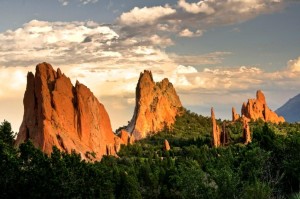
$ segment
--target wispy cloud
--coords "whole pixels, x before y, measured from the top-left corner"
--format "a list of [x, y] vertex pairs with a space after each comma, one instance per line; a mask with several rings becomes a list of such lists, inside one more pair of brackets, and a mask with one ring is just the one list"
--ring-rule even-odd
[[[96, 3], [100, 0], [74, 0], [78, 2], [77, 3], [85, 5], [91, 3]], [[75, 1], [73, 0], [58, 0], [58, 2], [62, 4], [64, 6], [65, 6], [69, 5], [70, 1]]]

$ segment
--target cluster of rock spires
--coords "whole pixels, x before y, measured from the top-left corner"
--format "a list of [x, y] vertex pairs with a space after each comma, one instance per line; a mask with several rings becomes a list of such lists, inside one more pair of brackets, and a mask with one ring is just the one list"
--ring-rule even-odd
[[[46, 153], [51, 154], [53, 145], [61, 150], [69, 153], [73, 150], [81, 154], [82, 158], [93, 160], [98, 160], [104, 155], [116, 155], [120, 148], [121, 144], [131, 144], [137, 139], [143, 138], [150, 134], [155, 133], [161, 130], [165, 127], [169, 127], [175, 122], [175, 118], [179, 113], [179, 111], [182, 106], [174, 88], [167, 78], [158, 83], [154, 82], [150, 71], [144, 71], [140, 76], [136, 90], [136, 105], [134, 115], [126, 130], [122, 129], [117, 136], [113, 133], [109, 117], [104, 107], [87, 87], [77, 81], [74, 87], [69, 78], [62, 74], [61, 69], [54, 70], [50, 64], [46, 63], [37, 64], [35, 75], [29, 71], [27, 78], [27, 85], [23, 100], [24, 106], [24, 114], [23, 119], [16, 142], [16, 146], [30, 139], [34, 145]], [[165, 151], [170, 149], [168, 141], [165, 141]], [[88, 154], [94, 154], [92, 157]]]
[[181, 111], [182, 106], [181, 102], [172, 84], [169, 80], [165, 78], [160, 82], [156, 83], [153, 81], [152, 72], [145, 70], [144, 73], [141, 73], [139, 79], [136, 89], [136, 104], [133, 116], [129, 124], [125, 129], [137, 140], [144, 138], [151, 134], [155, 133], [164, 129], [165, 127], [170, 128], [172, 124], [174, 124], [176, 116], [181, 114], [180, 109]]
[[[281, 116], [279, 116], [274, 112], [269, 109], [266, 102], [265, 97], [262, 91], [258, 90], [256, 94], [256, 99], [248, 99], [248, 103], [244, 102], [241, 109], [241, 116], [237, 113], [234, 107], [232, 109], [232, 122], [242, 122], [243, 126], [243, 135], [244, 143], [247, 144], [251, 142], [251, 134], [249, 124], [251, 120], [255, 121], [260, 119], [266, 122], [270, 122], [275, 123], [285, 122], [285, 119]], [[227, 141], [227, 135], [225, 131], [225, 124], [223, 124], [222, 132], [220, 132], [220, 128], [216, 123], [213, 107], [211, 111], [212, 127], [212, 146], [217, 147], [221, 145], [225, 145]]]
[[285, 120], [283, 117], [279, 116], [274, 112], [268, 108], [263, 92], [260, 90], [258, 90], [256, 94], [256, 99], [249, 99], [247, 103], [244, 102], [242, 106], [241, 113], [247, 118], [251, 120], [251, 119], [255, 121], [259, 119], [261, 119], [266, 122], [270, 122], [275, 123], [285, 122]]
[[122, 141], [119, 137], [115, 136], [112, 130], [110, 119], [104, 107], [87, 87], [77, 81], [74, 87], [69, 78], [64, 75], [58, 68], [56, 72], [49, 63], [42, 63], [37, 66], [35, 76], [30, 71], [27, 76], [27, 85], [23, 101], [24, 105], [24, 114], [23, 119], [16, 142], [17, 146], [28, 139], [32, 140], [33, 144], [48, 154], [52, 153], [52, 147], [55, 146], [62, 151], [70, 153], [72, 149], [81, 154], [82, 158], [91, 158], [86, 156], [86, 152], [95, 152], [95, 159], [100, 159], [104, 155], [115, 155], [119, 148]]
[[[36, 66], [36, 72], [34, 76], [30, 71], [27, 76], [27, 85], [23, 101], [24, 105], [24, 114], [23, 119], [16, 142], [17, 146], [30, 139], [34, 145], [42, 150], [47, 154], [51, 154], [53, 145], [61, 150], [69, 153], [73, 150], [81, 154], [82, 158], [93, 160], [99, 160], [104, 155], [115, 155], [119, 151], [122, 144], [131, 144], [135, 141], [156, 133], [166, 128], [170, 128], [174, 124], [176, 117], [182, 113], [182, 105], [178, 96], [173, 86], [168, 79], [164, 79], [160, 82], [154, 83], [151, 72], [146, 70], [140, 74], [139, 80], [136, 89], [136, 104], [133, 116], [127, 127], [119, 131], [117, 137], [113, 132], [111, 126], [110, 119], [104, 107], [87, 87], [77, 81], [74, 87], [69, 78], [62, 74], [61, 69], [54, 70], [50, 64], [46, 63], [41, 63]], [[243, 126], [243, 136], [245, 145], [251, 141], [251, 134], [249, 124], [250, 120], [254, 120], [262, 119], [263, 121], [277, 123], [285, 121], [283, 117], [279, 117], [276, 113], [270, 110], [267, 105], [264, 94], [259, 90], [256, 95], [256, 99], [249, 99], [247, 103], [243, 103], [241, 111], [241, 118], [232, 107], [232, 122], [242, 122]], [[228, 134], [226, 131], [226, 125], [224, 122], [221, 129], [217, 124], [213, 108], [211, 109], [212, 131], [212, 147], [218, 147], [228, 144]], [[169, 142], [165, 139], [164, 144], [164, 150], [170, 150]]]

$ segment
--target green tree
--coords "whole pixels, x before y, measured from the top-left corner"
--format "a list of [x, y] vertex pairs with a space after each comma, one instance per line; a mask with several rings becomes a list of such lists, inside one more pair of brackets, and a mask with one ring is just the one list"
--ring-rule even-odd
[[13, 145], [14, 141], [14, 137], [15, 137], [13, 130], [12, 132], [11, 124], [5, 120], [1, 123], [0, 128], [0, 140], [1, 140], [5, 143], [10, 144], [8, 145]]

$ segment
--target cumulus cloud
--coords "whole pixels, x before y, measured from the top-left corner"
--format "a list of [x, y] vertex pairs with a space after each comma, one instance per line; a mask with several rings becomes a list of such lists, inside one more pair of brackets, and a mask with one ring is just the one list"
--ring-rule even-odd
[[130, 12], [124, 13], [120, 16], [119, 21], [122, 24], [131, 26], [153, 24], [157, 22], [157, 21], [165, 16], [173, 14], [177, 11], [167, 5], [164, 6], [148, 7], [139, 8], [137, 7], [133, 8]]
[[203, 31], [213, 27], [230, 25], [240, 23], [251, 19], [263, 14], [271, 13], [278, 10], [283, 7], [284, 3], [280, 0], [202, 0], [190, 3], [185, 0], [179, 0], [176, 4], [163, 7], [161, 6], [140, 8], [136, 7], [130, 11], [122, 14], [117, 22], [121, 25], [131, 27], [129, 28], [124, 27], [124, 30], [126, 30], [132, 34], [140, 34], [144, 29], [144, 32], [151, 32], [160, 31], [178, 34], [179, 36], [186, 37], [202, 36]]
[[202, 36], [202, 34], [203, 34], [201, 30], [197, 30], [196, 32], [193, 32], [188, 29], [186, 29], [182, 30], [180, 33], [179, 31], [179, 36], [182, 37], [191, 37]]
[[211, 5], [207, 4], [213, 1], [206, 0], [200, 1], [196, 3], [188, 3], [184, 0], [179, 0], [178, 5], [182, 8], [187, 12], [195, 14], [202, 13], [208, 14], [213, 14], [215, 11]]
[[300, 72], [300, 56], [299, 58], [294, 60], [290, 60], [288, 63], [288, 69], [292, 71], [293, 72]]

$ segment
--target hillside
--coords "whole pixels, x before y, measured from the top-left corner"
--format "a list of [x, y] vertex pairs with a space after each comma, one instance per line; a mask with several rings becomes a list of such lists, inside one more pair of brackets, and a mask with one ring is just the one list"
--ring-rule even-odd
[[[0, 127], [0, 170], [1, 174], [0, 183], [1, 198], [116, 198], [225, 198], [271, 198], [297, 198], [295, 194], [299, 193], [300, 173], [300, 125], [284, 123], [279, 124], [265, 123], [261, 120], [249, 123], [252, 134], [252, 142], [246, 145], [242, 144], [242, 123], [216, 120], [218, 125], [225, 122], [225, 128], [229, 136], [227, 145], [216, 148], [211, 148], [211, 118], [198, 115], [184, 109], [184, 114], [177, 117], [175, 122], [171, 129], [166, 129], [154, 135], [122, 147], [118, 154], [119, 157], [109, 156], [104, 156], [100, 162], [89, 162], [81, 159], [79, 154], [62, 152], [54, 148], [52, 154], [48, 156], [28, 142], [20, 145], [19, 149], [12, 147], [11, 130], [8, 122], [3, 122]], [[170, 145], [170, 149], [166, 148], [166, 139]]]
[[288, 122], [300, 122], [300, 94], [299, 94], [294, 97], [290, 99], [282, 106], [276, 110], [276, 113], [279, 115], [283, 116], [286, 120]]

